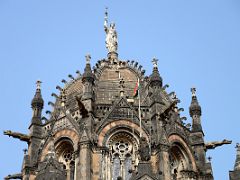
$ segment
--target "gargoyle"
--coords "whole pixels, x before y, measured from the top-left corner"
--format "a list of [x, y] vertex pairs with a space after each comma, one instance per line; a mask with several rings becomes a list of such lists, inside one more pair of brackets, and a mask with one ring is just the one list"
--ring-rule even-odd
[[9, 130], [5, 131], [4, 130], [4, 135], [8, 135], [10, 137], [16, 138], [22, 141], [24, 141], [28, 143], [30, 142], [30, 136], [28, 135], [16, 132], [13, 132]]
[[207, 150], [210, 149], [215, 149], [215, 148], [226, 144], [230, 144], [233, 142], [225, 139], [224, 140], [220, 142], [221, 141], [217, 141], [206, 143], [205, 146]]
[[83, 118], [88, 117], [88, 112], [84, 105], [78, 97], [76, 97], [76, 98], [80, 112], [80, 113], [82, 117]]
[[4, 180], [17, 179], [22, 179], [22, 174], [14, 174], [12, 175], [8, 175], [8, 176], [4, 178]]

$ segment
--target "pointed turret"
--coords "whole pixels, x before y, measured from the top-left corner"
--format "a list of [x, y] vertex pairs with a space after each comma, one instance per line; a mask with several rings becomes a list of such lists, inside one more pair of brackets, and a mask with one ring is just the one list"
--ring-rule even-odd
[[201, 107], [199, 104], [196, 94], [196, 88], [191, 88], [192, 95], [192, 99], [191, 104], [189, 108], [189, 112], [191, 117], [192, 117], [192, 132], [191, 134], [193, 141], [192, 145], [194, 149], [196, 161], [199, 168], [203, 173], [203, 174], [207, 174], [212, 177], [211, 162], [206, 162], [206, 148], [204, 140], [204, 135], [201, 123], [201, 116], [202, 114]]
[[230, 180], [239, 180], [240, 178], [240, 146], [238, 143], [236, 146], [237, 152], [236, 159], [234, 167], [234, 170], [229, 172]]
[[90, 55], [86, 55], [85, 58], [86, 56], [86, 67], [85, 67], [83, 75], [82, 80], [84, 87], [82, 100], [94, 99], [93, 98], [93, 88], [95, 77], [93, 73], [92, 72], [90, 63], [91, 57]]
[[201, 106], [200, 106], [198, 101], [197, 99], [196, 92], [196, 88], [191, 88], [192, 95], [192, 99], [191, 104], [189, 108], [189, 112], [191, 117], [192, 117], [192, 131], [195, 132], [202, 132], [201, 117], [202, 112], [201, 110]]
[[235, 163], [234, 170], [239, 171], [240, 171], [240, 146], [238, 143], [236, 147], [237, 149], [237, 154]]
[[150, 83], [151, 87], [162, 87], [162, 78], [159, 73], [158, 68], [158, 63], [157, 65], [158, 59], [154, 58], [153, 59], [152, 61], [153, 65], [153, 71], [151, 76], [150, 77]]
[[30, 126], [29, 127], [30, 135], [29, 133], [30, 139], [30, 141], [28, 149], [28, 153], [30, 160], [30, 164], [33, 165], [37, 162], [38, 150], [40, 146], [42, 138], [42, 120], [41, 122], [42, 115], [42, 111], [44, 104], [44, 102], [41, 93], [41, 81], [38, 80], [36, 83], [37, 85], [36, 91], [33, 99], [32, 100], [31, 104], [33, 112], [33, 114]]
[[44, 101], [41, 94], [41, 84], [42, 82], [38, 80], [36, 83], [37, 85], [36, 91], [34, 97], [31, 102], [31, 106], [33, 111], [33, 115], [31, 123], [30, 127], [31, 126], [34, 124], [40, 125], [42, 124], [41, 121], [41, 115], [44, 104]]

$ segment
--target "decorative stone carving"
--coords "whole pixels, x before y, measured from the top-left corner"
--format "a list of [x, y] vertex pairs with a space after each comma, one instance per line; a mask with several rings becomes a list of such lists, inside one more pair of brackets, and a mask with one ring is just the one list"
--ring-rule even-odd
[[139, 151], [140, 159], [143, 161], [149, 161], [151, 158], [150, 153], [150, 149], [147, 141], [145, 137], [141, 137], [140, 142], [140, 146]]

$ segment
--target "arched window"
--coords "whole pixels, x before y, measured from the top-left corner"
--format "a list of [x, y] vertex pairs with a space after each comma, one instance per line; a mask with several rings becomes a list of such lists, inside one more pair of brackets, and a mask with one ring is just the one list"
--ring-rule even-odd
[[136, 153], [138, 149], [137, 142], [132, 135], [131, 135], [127, 133], [118, 133], [111, 138], [108, 144], [110, 150], [111, 156], [111, 161], [112, 165], [110, 167], [112, 168], [111, 173], [112, 171], [111, 179], [116, 180], [120, 177], [125, 180], [129, 180], [131, 176], [131, 171], [136, 163], [138, 163], [137, 157]]
[[188, 156], [184, 149], [182, 148], [180, 144], [175, 143], [175, 144], [172, 145], [169, 156], [172, 180], [176, 180], [180, 178], [181, 178], [181, 172], [185, 170], [189, 170], [191, 169]]
[[55, 143], [56, 155], [59, 162], [63, 163], [63, 165], [67, 175], [67, 180], [74, 180], [75, 165], [74, 150], [72, 141], [68, 138], [63, 138], [59, 140], [57, 141], [59, 142]]

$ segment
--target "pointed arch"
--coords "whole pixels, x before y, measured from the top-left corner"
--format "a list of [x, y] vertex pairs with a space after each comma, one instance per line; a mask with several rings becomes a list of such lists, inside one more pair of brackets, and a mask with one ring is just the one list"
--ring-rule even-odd
[[140, 130], [141, 131], [144, 133], [142, 134], [149, 142], [149, 138], [147, 132], [142, 128], [141, 130], [140, 126], [128, 120], [116, 120], [116, 121], [108, 123], [108, 124], [104, 126], [98, 136], [98, 144], [100, 147], [103, 146], [109, 133], [112, 129], [116, 129], [124, 127], [126, 127], [131, 134], [131, 130], [134, 130], [135, 133], [140, 134]]
[[[190, 148], [187, 144], [182, 137], [176, 134], [171, 134], [168, 139], [171, 146], [170, 153], [172, 152], [173, 155], [175, 159], [179, 159], [181, 161], [184, 157], [185, 162], [183, 163], [188, 163], [188, 164], [193, 171], [197, 172], [197, 167], [196, 162], [194, 158], [194, 156]], [[182, 164], [183, 167], [187, 165]], [[175, 152], [177, 153], [174, 153]]]

